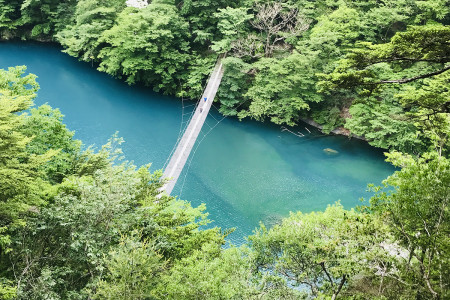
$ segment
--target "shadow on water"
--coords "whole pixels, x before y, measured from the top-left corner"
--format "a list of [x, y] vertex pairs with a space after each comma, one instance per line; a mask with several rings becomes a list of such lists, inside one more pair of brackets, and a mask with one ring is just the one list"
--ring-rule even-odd
[[[261, 221], [269, 225], [276, 224], [291, 211], [300, 210], [304, 212], [323, 209], [338, 200], [347, 208], [357, 205], [360, 197], [371, 197], [365, 190], [368, 183], [378, 184], [395, 170], [384, 161], [382, 151], [372, 148], [364, 142], [339, 136], [324, 136], [305, 123], [291, 129], [295, 132], [301, 131], [306, 136], [298, 137], [273, 124], [264, 124], [249, 120], [240, 121], [227, 117], [205, 137], [198, 147], [189, 168], [185, 168], [173, 192], [196, 205], [206, 202], [208, 215], [214, 222], [209, 225], [225, 228], [236, 227], [236, 231], [230, 235], [229, 241], [238, 245]], [[127, 159], [132, 160], [138, 165], [153, 163], [151, 170], [162, 168], [176, 141], [180, 130], [182, 102], [175, 98], [162, 95], [142, 86], [130, 86], [103, 73], [98, 72], [88, 63], [83, 63], [61, 52], [59, 47], [51, 44], [14, 43], [0, 43], [0, 67], [27, 65], [28, 71], [39, 75], [38, 81], [41, 87], [36, 100], [37, 106], [47, 102], [54, 108], [59, 108], [65, 116], [64, 121], [70, 129], [76, 131], [76, 137], [88, 145], [103, 145], [116, 130], [124, 139], [123, 150]], [[213, 110], [207, 121], [211, 127], [223, 117]], [[207, 124], [203, 132], [208, 131]], [[306, 126], [312, 133], [308, 133]]]

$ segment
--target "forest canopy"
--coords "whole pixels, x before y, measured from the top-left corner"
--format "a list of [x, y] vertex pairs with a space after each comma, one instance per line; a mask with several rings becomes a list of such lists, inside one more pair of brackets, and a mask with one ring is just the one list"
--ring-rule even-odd
[[[301, 120], [315, 120], [326, 133], [340, 126], [348, 134], [363, 137], [376, 147], [416, 154], [432, 147], [441, 147], [448, 143], [420, 126], [421, 120], [430, 113], [430, 102], [424, 108], [422, 99], [406, 100], [407, 95], [426, 94], [431, 79], [436, 81], [443, 89], [447, 83], [450, 49], [449, 42], [450, 2], [446, 0], [430, 0], [370, 1], [348, 0], [332, 1], [286, 0], [194, 1], [164, 0], [142, 1], [46, 0], [8, 1], [2, 0], [0, 8], [0, 38], [5, 39], [17, 38], [59, 42], [67, 53], [84, 61], [90, 62], [101, 70], [133, 84], [138, 82], [151, 86], [155, 90], [185, 98], [197, 99], [219, 53], [227, 53], [225, 74], [216, 98], [222, 114], [261, 120], [268, 119], [277, 124], [295, 125]], [[448, 97], [443, 97], [432, 115], [433, 120], [448, 124]]]
[[294, 213], [270, 229], [261, 224], [243, 246], [224, 246], [226, 236], [233, 230], [203, 227], [209, 223], [204, 204], [194, 208], [187, 202], [165, 195], [159, 196], [163, 183], [161, 171], [149, 172], [149, 165], [138, 169], [129, 162], [121, 160], [121, 139], [115, 136], [99, 150], [83, 147], [62, 122], [62, 113], [46, 105], [31, 109], [38, 87], [35, 75], [27, 74], [24, 66], [0, 70], [0, 145], [2, 149], [0, 158], [0, 296], [4, 299], [294, 299], [352, 297], [391, 299], [404, 298], [443, 299], [449, 296], [449, 237], [450, 161], [437, 150], [415, 157], [398, 152], [391, 152], [387, 159], [401, 169], [385, 180], [382, 187], [371, 186], [376, 195], [357, 209], [346, 210], [338, 203], [331, 205], [323, 212]]
[[271, 228], [261, 224], [241, 247], [224, 247], [228, 229], [204, 228], [209, 222], [204, 204], [194, 208], [188, 202], [169, 196], [158, 197], [162, 184], [161, 171], [150, 173], [149, 166], [138, 168], [131, 163], [120, 159], [121, 138], [114, 136], [100, 149], [86, 148], [64, 124], [62, 112], [47, 105], [32, 107], [39, 87], [34, 74], [28, 74], [24, 66], [0, 71], [0, 299], [312, 299], [446, 299], [450, 297], [450, 230], [449, 226], [450, 164], [448, 157], [450, 126], [450, 0], [361, 1], [357, 0], [215, 0], [164, 0], [142, 1], [108, 0], [0, 0], [0, 40], [18, 39], [60, 43], [65, 52], [131, 84], [142, 83], [162, 92], [185, 98], [197, 99], [218, 55], [228, 53], [223, 62], [226, 70], [216, 99], [223, 114], [293, 125], [304, 119], [311, 119], [322, 125], [325, 133], [342, 126], [351, 135], [363, 136], [371, 145], [389, 150], [386, 158], [399, 169], [379, 186], [369, 186], [375, 195], [356, 208], [347, 210], [338, 202], [321, 212], [306, 213], [295, 212]]

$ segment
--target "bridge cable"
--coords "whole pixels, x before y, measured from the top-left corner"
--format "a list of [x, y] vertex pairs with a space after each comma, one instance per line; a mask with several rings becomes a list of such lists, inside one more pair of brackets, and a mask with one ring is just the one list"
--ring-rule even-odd
[[[185, 176], [184, 176], [182, 185], [179, 193], [179, 197], [181, 198], [186, 179], [192, 162], [197, 150], [202, 142], [210, 132], [222, 122], [225, 118], [230, 117], [226, 115], [224, 115], [212, 128], [210, 125], [210, 129], [207, 131], [196, 145], [192, 154], [188, 160], [188, 166], [185, 172]], [[235, 109], [237, 109], [251, 99], [247, 99], [236, 107]], [[216, 110], [218, 109], [214, 106]], [[208, 116], [210, 115], [208, 112]], [[199, 131], [202, 132], [202, 131], [203, 130]], [[205, 121], [206, 123], [206, 118]]]
[[[219, 58], [219, 56], [218, 56], [214, 64], [214, 66], [213, 70], [209, 75], [207, 79], [203, 84], [202, 89], [202, 93], [200, 96], [199, 100], [194, 104], [188, 105], [191, 106], [195, 105], [194, 109], [191, 111], [190, 116], [186, 122], [188, 126], [185, 126], [183, 131], [184, 110], [185, 106], [184, 105], [184, 98], [182, 95], [182, 106], [181, 119], [180, 128], [176, 143], [174, 145], [169, 155], [164, 164], [162, 169], [164, 171], [168, 164], [172, 155], [173, 155], [189, 125], [189, 124], [193, 117], [198, 107], [198, 106], [201, 102], [204, 91], [214, 72], [215, 66], [216, 65]], [[181, 83], [180, 86], [182, 86]]]

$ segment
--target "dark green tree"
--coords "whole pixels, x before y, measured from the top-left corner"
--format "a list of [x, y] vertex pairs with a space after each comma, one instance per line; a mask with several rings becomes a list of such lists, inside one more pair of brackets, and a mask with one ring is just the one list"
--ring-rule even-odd
[[0, 38], [8, 38], [8, 33], [17, 28], [19, 17], [20, 19], [20, 8], [21, 0], [10, 1], [12, 0], [0, 0]]
[[19, 22], [23, 26], [22, 31], [28, 31], [32, 38], [36, 38], [51, 39], [54, 34], [66, 26], [73, 19], [76, 0], [65, 0], [61, 1], [55, 0], [24, 0], [20, 8], [21, 12], [21, 16]]
[[229, 57], [222, 60], [225, 71], [222, 80], [221, 85], [218, 90], [217, 99], [220, 103], [220, 112], [225, 115], [237, 115], [238, 112], [248, 107], [243, 105], [249, 99], [244, 96], [248, 88], [248, 82], [250, 79], [249, 73], [251, 65], [244, 62], [242, 59], [234, 57]]
[[239, 1], [225, 0], [207, 0], [203, 1], [187, 0], [182, 1], [180, 0], [175, 0], [175, 5], [178, 9], [179, 13], [189, 24], [189, 32], [190, 32], [194, 43], [204, 48], [204, 46], [209, 44], [220, 36], [220, 32], [218, 29], [219, 18], [215, 14], [220, 9], [224, 9], [228, 7], [236, 7], [239, 3]]

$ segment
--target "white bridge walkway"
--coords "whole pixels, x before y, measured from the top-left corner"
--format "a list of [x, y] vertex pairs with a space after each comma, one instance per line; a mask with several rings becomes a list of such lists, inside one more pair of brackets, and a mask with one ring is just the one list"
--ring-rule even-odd
[[163, 178], [170, 179], [161, 189], [161, 192], [164, 192], [170, 195], [186, 162], [207, 117], [213, 101], [219, 87], [223, 74], [223, 69], [221, 61], [221, 57], [220, 56], [209, 79], [208, 83], [192, 117], [184, 133], [163, 174]]

